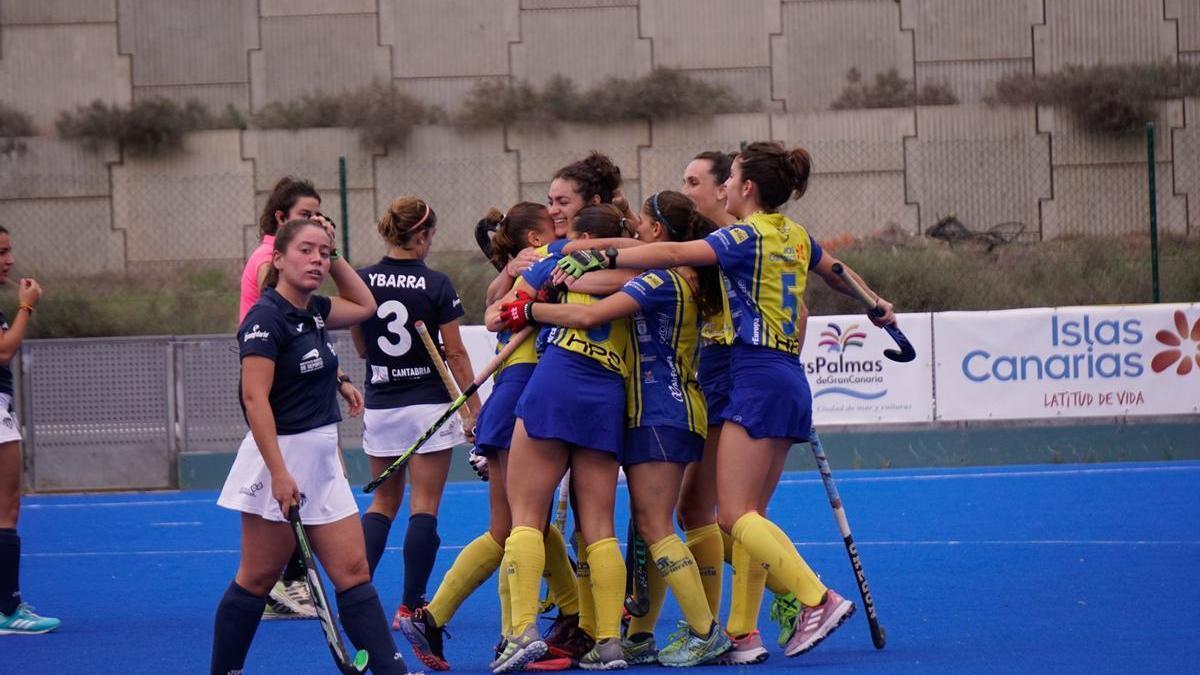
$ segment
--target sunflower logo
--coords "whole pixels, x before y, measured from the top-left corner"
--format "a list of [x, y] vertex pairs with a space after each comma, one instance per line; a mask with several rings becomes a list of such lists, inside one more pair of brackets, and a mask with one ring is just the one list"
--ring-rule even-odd
[[1173, 313], [1175, 333], [1168, 330], [1159, 330], [1155, 336], [1156, 340], [1166, 347], [1155, 355], [1151, 362], [1151, 368], [1157, 374], [1178, 363], [1175, 372], [1179, 375], [1186, 375], [1192, 371], [1194, 366], [1200, 372], [1200, 317], [1196, 320], [1189, 332], [1187, 318], [1183, 312], [1178, 310]]

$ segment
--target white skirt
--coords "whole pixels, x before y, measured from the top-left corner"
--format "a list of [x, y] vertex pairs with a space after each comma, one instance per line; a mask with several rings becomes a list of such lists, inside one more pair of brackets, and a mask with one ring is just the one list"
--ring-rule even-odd
[[10, 410], [12, 402], [12, 397], [7, 394], [0, 394], [0, 444], [22, 440], [20, 426], [15, 415]]
[[[285, 466], [296, 482], [301, 495], [300, 516], [305, 525], [318, 525], [337, 521], [358, 513], [358, 508], [337, 453], [338, 439], [336, 423], [297, 434], [279, 436], [278, 441]], [[217, 502], [219, 506], [259, 516], [267, 520], [285, 522], [286, 518], [272, 495], [271, 475], [250, 432], [246, 434]]]
[[[386, 409], [366, 409], [363, 416], [363, 451], [371, 457], [396, 457], [402, 454], [444, 414], [450, 403], [418, 404]], [[460, 415], [456, 412], [416, 453], [423, 454], [445, 450], [467, 443]]]

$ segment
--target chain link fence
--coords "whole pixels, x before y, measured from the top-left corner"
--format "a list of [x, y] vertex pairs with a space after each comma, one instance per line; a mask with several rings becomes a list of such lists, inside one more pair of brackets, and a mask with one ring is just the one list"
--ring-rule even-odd
[[[805, 199], [789, 204], [788, 212], [838, 255], [882, 247], [899, 256], [913, 247], [972, 257], [985, 266], [1004, 256], [1036, 261], [1044, 250], [1065, 249], [1054, 255], [1076, 259], [1079, 274], [1114, 278], [1087, 291], [1052, 292], [1029, 301], [1049, 304], [1150, 301], [1149, 188], [1145, 140], [1138, 138], [1108, 140], [1067, 132], [970, 139], [894, 135], [874, 140], [787, 139], [810, 148], [815, 168]], [[235, 327], [240, 266], [257, 242], [257, 215], [275, 178], [256, 177], [254, 162], [199, 154], [199, 159], [115, 163], [25, 162], [19, 157], [0, 158], [0, 223], [12, 230], [19, 265], [13, 275], [37, 275], [50, 292], [33, 336], [230, 333]], [[470, 150], [466, 144], [430, 144], [358, 162], [345, 192], [337, 184], [337, 157], [328, 158], [330, 170], [318, 173], [324, 211], [339, 223], [351, 262], [368, 265], [387, 251], [374, 225], [393, 197], [407, 194], [425, 197], [438, 211], [440, 226], [428, 264], [449, 274], [463, 298], [468, 324], [482, 321], [485, 289], [496, 273], [476, 247], [473, 225], [490, 207], [505, 209], [521, 199], [542, 201], [554, 170], [587, 150]], [[1195, 273], [1200, 215], [1200, 131], [1175, 129], [1158, 135], [1155, 167], [1163, 299], [1193, 300], [1200, 291]], [[597, 148], [621, 162], [626, 195], [634, 205], [656, 189], [678, 189], [685, 164], [697, 153], [709, 149], [737, 150], [737, 142], [700, 137], [645, 144], [633, 137], [624, 145]], [[957, 302], [926, 288], [909, 296], [909, 309], [986, 309], [991, 300]], [[0, 308], [14, 304], [6, 295]]]

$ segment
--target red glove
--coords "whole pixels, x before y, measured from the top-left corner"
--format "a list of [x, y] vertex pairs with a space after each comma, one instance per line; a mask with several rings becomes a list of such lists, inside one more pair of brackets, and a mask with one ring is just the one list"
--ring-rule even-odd
[[505, 327], [512, 332], [517, 332], [534, 321], [531, 306], [536, 301], [534, 297], [522, 290], [518, 290], [516, 294], [516, 301], [509, 303], [503, 303], [500, 308], [500, 315]]

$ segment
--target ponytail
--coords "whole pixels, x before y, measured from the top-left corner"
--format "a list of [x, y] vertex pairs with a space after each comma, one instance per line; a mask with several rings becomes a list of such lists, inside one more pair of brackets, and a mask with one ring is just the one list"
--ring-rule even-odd
[[[717, 229], [716, 225], [697, 210], [694, 203], [685, 195], [679, 192], [667, 190], [656, 193], [646, 200], [643, 206], [643, 211], [653, 216], [655, 220], [662, 224], [671, 241], [679, 242], [691, 241], [703, 238]], [[717, 266], [706, 266], [696, 268], [699, 281], [699, 292], [695, 295], [700, 314], [704, 317], [711, 317], [721, 312], [723, 305], [721, 297], [721, 282]]]
[[476, 237], [487, 236], [488, 231], [492, 233], [488, 246], [490, 260], [497, 270], [501, 269], [523, 249], [529, 246], [529, 233], [538, 231], [549, 218], [548, 208], [544, 205], [532, 202], [521, 202], [511, 207], [506, 215], [493, 208], [476, 224]]
[[790, 199], [800, 199], [806, 191], [812, 168], [812, 159], [807, 150], [798, 147], [789, 150], [777, 142], [754, 142], [738, 155], [742, 179], [752, 181], [757, 187], [759, 203], [768, 210], [776, 210]]

